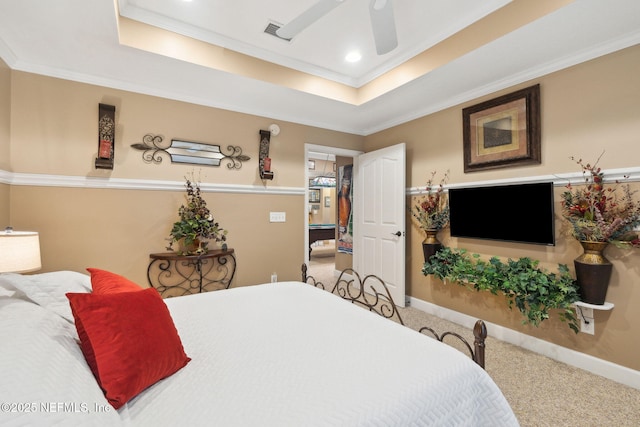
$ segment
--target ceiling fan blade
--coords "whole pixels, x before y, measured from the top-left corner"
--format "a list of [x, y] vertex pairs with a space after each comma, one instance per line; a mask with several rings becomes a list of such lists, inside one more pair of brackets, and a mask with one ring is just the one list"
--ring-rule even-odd
[[345, 0], [320, 0], [297, 17], [277, 30], [276, 33], [280, 38], [291, 39], [323, 16], [342, 3]]
[[370, 12], [372, 28], [376, 47], [377, 54], [382, 55], [391, 51], [397, 47], [398, 43], [394, 15], [392, 0], [371, 0], [370, 7]]

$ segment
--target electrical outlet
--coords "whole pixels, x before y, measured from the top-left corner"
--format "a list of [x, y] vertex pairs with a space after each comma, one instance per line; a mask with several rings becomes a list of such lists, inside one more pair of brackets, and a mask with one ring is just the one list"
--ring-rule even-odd
[[277, 273], [273, 272], [275, 273], [272, 273], [271, 278], [271, 283], [277, 282], [278, 278], [277, 280]]
[[284, 212], [270, 212], [270, 222], [286, 222], [286, 213]]
[[580, 321], [580, 330], [581, 332], [593, 335], [595, 334], [595, 323], [594, 316], [592, 308], [581, 307], [577, 307], [577, 314]]
[[595, 333], [595, 322], [593, 318], [584, 318], [586, 319], [581, 319], [581, 332], [588, 334], [594, 335]]

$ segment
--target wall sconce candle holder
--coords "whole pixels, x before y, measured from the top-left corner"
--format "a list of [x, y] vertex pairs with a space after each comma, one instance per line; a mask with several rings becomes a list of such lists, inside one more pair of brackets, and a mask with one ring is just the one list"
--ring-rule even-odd
[[98, 140], [98, 156], [95, 160], [95, 169], [113, 169], [114, 165], [115, 126], [115, 106], [99, 103]]
[[269, 154], [270, 138], [273, 131], [261, 130], [259, 132], [260, 136], [259, 155], [259, 172], [261, 179], [266, 180], [271, 180], [274, 178], [274, 174], [271, 170], [271, 159], [269, 158]]

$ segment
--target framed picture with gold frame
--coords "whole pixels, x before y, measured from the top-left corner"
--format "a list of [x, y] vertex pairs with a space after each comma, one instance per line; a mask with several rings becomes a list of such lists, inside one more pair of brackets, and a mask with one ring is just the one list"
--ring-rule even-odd
[[541, 155], [540, 88], [538, 84], [530, 87], [463, 109], [463, 129], [464, 173], [519, 165], [536, 164], [541, 164]]

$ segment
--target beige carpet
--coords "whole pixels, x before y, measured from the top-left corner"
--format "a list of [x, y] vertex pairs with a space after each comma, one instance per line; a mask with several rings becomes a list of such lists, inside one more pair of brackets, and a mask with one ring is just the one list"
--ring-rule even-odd
[[[640, 426], [640, 390], [629, 387], [501, 341], [492, 338], [490, 329], [486, 344], [486, 369], [502, 391], [523, 427], [555, 427], [562, 426], [599, 427]], [[430, 326], [438, 331], [453, 330], [473, 340], [472, 331], [458, 325], [438, 318], [414, 308], [409, 307], [400, 309], [405, 325], [414, 329], [418, 329], [423, 326]], [[309, 266], [309, 274], [323, 283], [335, 283], [334, 262], [331, 257], [312, 257]]]

